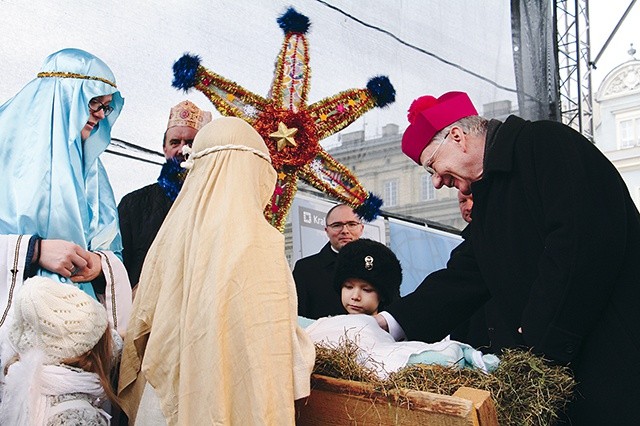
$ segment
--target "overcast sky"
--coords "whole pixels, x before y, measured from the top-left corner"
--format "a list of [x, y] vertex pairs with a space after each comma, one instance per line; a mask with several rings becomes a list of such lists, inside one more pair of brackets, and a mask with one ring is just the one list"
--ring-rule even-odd
[[[281, 46], [283, 35], [275, 20], [290, 5], [309, 17], [312, 25], [308, 34], [312, 73], [309, 103], [314, 102], [348, 88], [365, 86], [369, 78], [380, 74], [388, 76], [397, 91], [397, 102], [387, 109], [369, 113], [345, 131], [366, 129], [367, 137], [376, 137], [383, 125], [392, 122], [406, 128], [406, 110], [412, 99], [423, 94], [439, 95], [448, 90], [467, 90], [476, 105], [503, 99], [515, 100], [514, 94], [495, 85], [515, 88], [511, 52], [509, 3], [503, 0], [452, 0], [448, 2], [420, 0], [251, 0], [166, 0], [89, 2], [78, 0], [44, 1], [0, 0], [0, 103], [4, 103], [34, 77], [47, 55], [66, 47], [83, 48], [103, 59], [113, 70], [126, 105], [111, 136], [159, 151], [170, 107], [186, 97], [205, 109], [214, 109], [200, 92], [181, 93], [171, 87], [171, 65], [186, 51], [202, 56], [202, 65], [265, 97], [272, 78], [274, 61]], [[631, 58], [626, 52], [633, 41], [639, 50], [640, 6], [636, 5], [593, 72], [594, 91], [610, 69]], [[105, 155], [103, 159], [108, 168], [117, 198], [132, 190], [155, 180], [159, 167]], [[591, 0], [592, 59], [597, 55], [630, 0]], [[402, 40], [487, 78], [497, 84], [489, 84], [426, 54], [404, 46], [391, 36], [356, 22], [345, 13], [386, 31]]]

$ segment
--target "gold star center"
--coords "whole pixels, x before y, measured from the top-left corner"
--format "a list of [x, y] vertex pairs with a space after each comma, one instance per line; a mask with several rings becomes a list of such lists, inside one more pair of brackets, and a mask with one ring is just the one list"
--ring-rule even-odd
[[297, 146], [294, 137], [298, 130], [297, 128], [288, 128], [283, 122], [279, 122], [278, 127], [278, 131], [270, 134], [269, 137], [276, 139], [277, 145], [277, 151], [282, 151], [285, 147], [289, 146]]

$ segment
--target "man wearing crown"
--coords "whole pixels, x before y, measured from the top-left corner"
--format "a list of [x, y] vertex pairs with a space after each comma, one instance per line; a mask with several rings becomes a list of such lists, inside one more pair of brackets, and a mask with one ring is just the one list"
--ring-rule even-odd
[[185, 100], [176, 105], [171, 109], [166, 131], [163, 138], [163, 150], [166, 160], [156, 183], [143, 187], [124, 196], [119, 204], [118, 209], [123, 246], [123, 261], [128, 272], [131, 284], [135, 286], [138, 282], [146, 254], [172, 205], [179, 193], [187, 171], [179, 165], [184, 159], [182, 152], [182, 147], [191, 145], [198, 131], [206, 124], [211, 121], [211, 113], [200, 109], [192, 102]]

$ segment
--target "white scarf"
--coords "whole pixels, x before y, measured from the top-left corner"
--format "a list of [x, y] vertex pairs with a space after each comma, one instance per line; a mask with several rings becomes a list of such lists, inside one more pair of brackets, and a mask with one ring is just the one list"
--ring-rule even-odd
[[[27, 426], [37, 426], [45, 424], [47, 419], [51, 414], [47, 405], [47, 396], [56, 396], [71, 393], [83, 393], [95, 398], [103, 398], [105, 394], [97, 374], [83, 371], [78, 371], [62, 365], [43, 365], [45, 357], [42, 351], [34, 349], [21, 356], [21, 360], [14, 363], [9, 367], [2, 391], [2, 399], [0, 403], [0, 424], [4, 425]], [[100, 410], [105, 417], [110, 418], [108, 414]]]

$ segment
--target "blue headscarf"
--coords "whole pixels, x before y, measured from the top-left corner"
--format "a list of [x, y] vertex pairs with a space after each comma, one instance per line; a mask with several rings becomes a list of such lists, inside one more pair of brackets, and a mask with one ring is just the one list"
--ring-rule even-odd
[[[37, 78], [29, 83], [16, 95], [0, 107], [0, 161], [3, 181], [0, 185], [0, 234], [12, 234], [37, 235], [46, 239], [61, 239], [73, 242], [89, 250], [109, 250], [119, 254], [122, 249], [115, 199], [104, 168], [98, 157], [109, 146], [111, 129], [122, 108], [124, 101], [116, 87], [114, 75], [105, 63], [90, 53], [77, 49], [64, 49], [47, 57]], [[114, 97], [110, 104], [114, 109], [110, 115], [101, 120], [84, 143], [81, 140], [81, 131], [89, 117], [88, 103], [92, 98], [110, 94]], [[43, 275], [53, 275], [42, 271]], [[54, 274], [53, 278], [62, 278]]]

